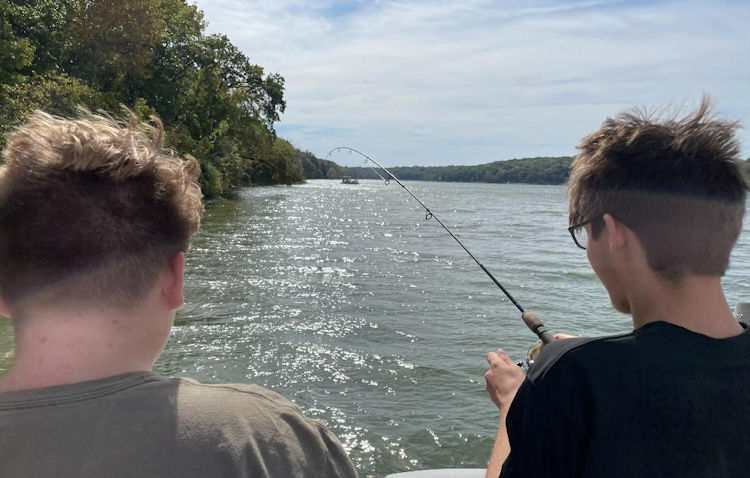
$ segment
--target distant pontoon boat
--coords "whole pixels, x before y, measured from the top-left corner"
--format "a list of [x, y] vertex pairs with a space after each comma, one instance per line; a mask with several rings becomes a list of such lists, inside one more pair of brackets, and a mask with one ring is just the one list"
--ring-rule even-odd
[[348, 176], [343, 176], [342, 179], [342, 184], [359, 184], [358, 180], [356, 177]]

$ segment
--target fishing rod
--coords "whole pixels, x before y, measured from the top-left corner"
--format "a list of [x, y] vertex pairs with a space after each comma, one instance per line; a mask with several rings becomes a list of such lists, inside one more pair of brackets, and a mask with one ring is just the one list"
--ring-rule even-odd
[[338, 151], [346, 151], [350, 154], [353, 152], [363, 157], [365, 165], [369, 161], [385, 173], [387, 177], [382, 176], [374, 167], [370, 166], [386, 185], [390, 184], [391, 180], [395, 181], [399, 185], [415, 200], [417, 201], [426, 212], [425, 220], [435, 219], [442, 227], [463, 249], [496, 285], [521, 313], [521, 317], [529, 329], [546, 345], [554, 339], [551, 334], [542, 323], [538, 317], [529, 310], [525, 310], [509, 292], [495, 277], [454, 234], [443, 222], [440, 218], [435, 215], [423, 202], [392, 173], [372, 158], [357, 149], [345, 146], [338, 146], [327, 153], [326, 160], [334, 153]]

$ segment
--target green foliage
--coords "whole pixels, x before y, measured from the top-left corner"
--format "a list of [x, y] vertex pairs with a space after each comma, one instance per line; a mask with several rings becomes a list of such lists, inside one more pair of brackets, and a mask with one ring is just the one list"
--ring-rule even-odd
[[152, 116], [157, 116], [157, 112], [153, 107], [149, 106], [144, 98], [138, 98], [133, 105], [132, 110], [141, 121], [148, 121]]
[[[399, 179], [410, 180], [468, 182], [511, 183], [552, 184], [565, 184], [569, 176], [573, 157], [539, 157], [499, 161], [473, 166], [397, 167], [389, 168]], [[339, 166], [335, 163], [318, 159], [310, 153], [302, 153], [306, 177], [315, 179], [338, 178], [342, 175], [349, 175], [364, 179], [380, 179], [372, 169], [365, 167], [348, 168]], [[739, 162], [740, 170], [750, 186], [750, 158]], [[321, 169], [324, 163], [330, 163], [328, 171], [336, 171], [327, 174]]]
[[68, 67], [69, 71], [79, 77], [84, 78], [93, 86], [102, 90], [118, 92], [124, 100], [129, 99], [131, 87], [140, 80], [151, 76], [156, 47], [161, 41], [166, 21], [158, 2], [151, 0], [130, 0], [125, 2], [118, 0], [105, 0], [87, 1], [80, 1], [77, 14], [71, 23], [70, 42], [70, 55], [74, 59]]
[[[14, 34], [9, 16], [7, 13], [0, 17], [0, 84], [5, 85], [15, 83], [18, 79], [19, 75], [32, 64], [35, 49], [30, 40], [26, 38], [18, 37]], [[0, 11], [4, 12], [10, 12], [10, 6], [8, 0], [0, 0]]]
[[289, 185], [300, 182], [304, 180], [302, 163], [296, 149], [286, 140], [279, 138], [275, 140], [272, 148], [271, 161], [275, 168], [272, 177], [275, 183], [285, 184]]
[[100, 103], [99, 95], [85, 83], [79, 79], [71, 77], [63, 73], [48, 72], [40, 75], [36, 74], [22, 77], [13, 84], [0, 84], [0, 149], [4, 144], [4, 139], [7, 133], [22, 122], [31, 111], [39, 109], [61, 116], [70, 116], [74, 114], [78, 105], [96, 105]]
[[311, 153], [307, 151], [302, 152], [298, 150], [297, 153], [302, 163], [303, 171], [305, 178], [310, 179], [339, 179], [345, 174], [342, 174], [342, 167], [338, 165], [333, 161], [320, 159], [316, 157]]
[[77, 105], [119, 113], [122, 104], [128, 105], [141, 119], [157, 114], [166, 125], [168, 146], [182, 153], [190, 153], [198, 159], [203, 171], [201, 181], [206, 198], [227, 194], [236, 186], [254, 183], [295, 183], [303, 180], [302, 162], [297, 151], [286, 141], [276, 139], [274, 125], [285, 110], [284, 79], [276, 74], [266, 74], [263, 68], [254, 64], [224, 35], [205, 35], [206, 24], [202, 12], [184, 0], [133, 0], [125, 2], [113, 0], [0, 0], [0, 147], [8, 132], [33, 110], [38, 109], [65, 116], [73, 115]]
[[[411, 180], [465, 182], [514, 183], [549, 184], [562, 184], [567, 182], [573, 157], [536, 157], [493, 162], [474, 166], [394, 167], [389, 169], [400, 179]], [[363, 167], [339, 168], [342, 174], [355, 176], [364, 179], [377, 179], [378, 177], [372, 169]]]
[[741, 171], [745, 179], [748, 183], [749, 187], [750, 185], [750, 158], [745, 159], [747, 160], [741, 161], [739, 163], [740, 171]]
[[204, 161], [200, 161], [202, 189], [203, 193], [206, 197], [216, 197], [225, 193], [224, 188], [220, 180], [220, 175], [214, 166]]
[[19, 40], [28, 42], [34, 48], [32, 61], [23, 73], [28, 74], [35, 72], [40, 74], [50, 71], [70, 73], [66, 68], [73, 62], [71, 55], [71, 31], [76, 13], [80, 10], [83, 0], [0, 0], [0, 23], [5, 22], [10, 25], [12, 36]]

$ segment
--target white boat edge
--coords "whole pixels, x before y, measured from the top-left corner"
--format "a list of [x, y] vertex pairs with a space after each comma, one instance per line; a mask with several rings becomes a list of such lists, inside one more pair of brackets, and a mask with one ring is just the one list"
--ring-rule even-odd
[[386, 478], [484, 478], [487, 469], [467, 468], [462, 468], [460, 469], [443, 469], [425, 470], [405, 472], [386, 475]]

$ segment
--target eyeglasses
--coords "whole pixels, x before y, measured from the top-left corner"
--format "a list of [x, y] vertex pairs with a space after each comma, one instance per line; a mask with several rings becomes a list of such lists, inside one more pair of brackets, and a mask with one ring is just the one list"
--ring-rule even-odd
[[568, 230], [572, 237], [576, 245], [580, 248], [584, 250], [587, 248], [588, 240], [588, 234], [584, 226], [591, 223], [596, 220], [600, 219], [603, 215], [597, 215], [587, 220], [574, 225], [569, 227]]

